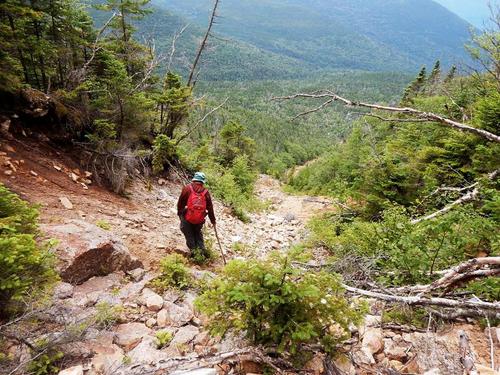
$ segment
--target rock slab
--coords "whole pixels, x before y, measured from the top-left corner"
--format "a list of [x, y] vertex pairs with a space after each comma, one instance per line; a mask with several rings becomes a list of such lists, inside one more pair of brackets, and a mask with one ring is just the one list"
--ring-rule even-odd
[[60, 372], [59, 371], [59, 375], [83, 375], [83, 367], [80, 365], [78, 365], [64, 370]]
[[73, 284], [80, 284], [94, 276], [103, 276], [118, 270], [126, 271], [134, 269], [142, 266], [141, 262], [132, 257], [122, 241], [117, 238], [110, 233], [92, 224], [79, 220], [72, 220], [65, 224], [54, 225], [50, 224], [42, 225], [41, 228], [49, 238], [57, 239], [59, 243], [55, 250], [58, 261], [57, 267], [63, 281]]

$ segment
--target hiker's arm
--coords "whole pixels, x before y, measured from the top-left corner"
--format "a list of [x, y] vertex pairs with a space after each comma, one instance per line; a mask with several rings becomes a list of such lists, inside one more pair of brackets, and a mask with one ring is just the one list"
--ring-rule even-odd
[[187, 201], [189, 197], [189, 188], [186, 186], [185, 186], [182, 191], [180, 196], [179, 197], [177, 205], [177, 212], [178, 216], [181, 216], [182, 215], [187, 204]]
[[216, 224], [216, 220], [214, 212], [212, 200], [211, 196], [209, 192], [207, 192], [206, 199], [207, 209], [209, 218], [211, 223], [214, 225]]

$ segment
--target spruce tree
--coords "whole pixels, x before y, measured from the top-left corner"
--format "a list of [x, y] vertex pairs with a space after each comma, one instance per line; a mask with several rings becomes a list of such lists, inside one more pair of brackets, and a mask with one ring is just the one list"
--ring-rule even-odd
[[440, 82], [441, 78], [441, 67], [440, 62], [438, 59], [435, 64], [427, 81], [427, 89], [425, 90], [427, 94], [435, 94], [437, 88]]
[[444, 79], [443, 83], [448, 84], [455, 78], [457, 72], [457, 68], [454, 64]]
[[401, 101], [401, 105], [407, 105], [413, 103], [413, 99], [421, 93], [422, 93], [425, 88], [427, 81], [427, 75], [426, 68], [427, 67], [423, 66], [416, 78], [410, 84], [405, 90]]

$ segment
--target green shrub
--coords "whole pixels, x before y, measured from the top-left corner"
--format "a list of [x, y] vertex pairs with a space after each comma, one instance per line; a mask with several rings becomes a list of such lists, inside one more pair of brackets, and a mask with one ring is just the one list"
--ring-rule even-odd
[[207, 235], [208, 230], [206, 226], [203, 228], [204, 236], [205, 250], [200, 249], [196, 248], [191, 251], [191, 258], [192, 262], [198, 265], [206, 265], [212, 262], [216, 257], [216, 253], [214, 250], [214, 240]]
[[164, 330], [159, 330], [161, 331], [157, 331], [155, 335], [157, 348], [161, 349], [169, 345], [173, 338], [173, 334], [171, 332]]
[[166, 135], [158, 135], [155, 139], [153, 143], [153, 158], [152, 162], [153, 168], [153, 173], [157, 174], [164, 170], [164, 164], [173, 158], [177, 153], [175, 142]]
[[49, 343], [45, 340], [39, 340], [35, 344], [31, 354], [34, 359], [30, 361], [27, 367], [28, 373], [35, 375], [48, 375], [57, 374], [60, 370], [59, 365], [64, 356], [64, 353], [53, 347], [49, 347]]
[[335, 343], [349, 336], [348, 326], [352, 322], [358, 322], [361, 316], [359, 309], [353, 308], [346, 299], [338, 276], [324, 272], [310, 272], [301, 270], [292, 266], [292, 262], [296, 260], [304, 261], [304, 257], [299, 256], [300, 249], [294, 249], [287, 255], [273, 254], [266, 260], [234, 260], [229, 262], [220, 275], [209, 283], [206, 290], [195, 302], [198, 309], [210, 318], [209, 326], [213, 334], [222, 335], [229, 329], [244, 332], [256, 344], [278, 346], [278, 350], [289, 350], [294, 353], [302, 343], [322, 343], [328, 351], [333, 349]]
[[500, 250], [500, 242], [496, 231], [497, 225], [495, 221], [477, 213], [472, 206], [463, 206], [435, 219], [412, 224], [409, 216], [404, 209], [396, 207], [385, 211], [381, 222], [367, 222], [358, 218], [351, 222], [335, 217], [315, 219], [310, 226], [314, 243], [327, 247], [336, 258], [345, 259], [360, 257], [373, 260], [375, 277], [386, 285], [396, 285], [429, 282], [437, 277], [436, 271], [447, 269], [456, 264], [484, 253], [492, 255], [498, 254]]
[[182, 256], [178, 254], [171, 254], [160, 260], [160, 268], [161, 274], [155, 279], [151, 283], [153, 287], [162, 291], [172, 287], [181, 289], [187, 287], [190, 283], [190, 279], [191, 279], [186, 259]]
[[105, 220], [98, 220], [95, 225], [102, 229], [107, 231], [111, 230], [112, 227], [111, 227], [110, 223]]
[[123, 311], [123, 307], [118, 305], [113, 306], [106, 302], [101, 302], [95, 305], [96, 311], [95, 315], [91, 318], [92, 322], [100, 329], [107, 329], [113, 326], [119, 321], [120, 315]]
[[64, 356], [64, 353], [57, 351], [52, 351], [48, 353], [43, 354], [32, 361], [28, 366], [28, 370], [30, 374], [37, 375], [49, 375], [56, 374], [61, 370], [58, 366], [58, 362], [60, 362]]
[[37, 224], [38, 212], [35, 207], [31, 206], [0, 184], [0, 316], [15, 312], [17, 303], [26, 298], [37, 297], [58, 278], [53, 268], [54, 257], [50, 254], [48, 244], [43, 245], [37, 244], [38, 229]]
[[413, 326], [419, 328], [426, 328], [428, 324], [428, 313], [424, 308], [419, 308], [403, 305], [397, 305], [399, 306], [394, 306], [384, 312], [382, 317], [383, 323], [396, 323], [404, 325], [408, 325]]

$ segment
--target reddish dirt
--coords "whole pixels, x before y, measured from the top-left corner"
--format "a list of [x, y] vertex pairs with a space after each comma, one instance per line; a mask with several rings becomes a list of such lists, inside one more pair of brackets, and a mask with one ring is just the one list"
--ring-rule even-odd
[[[69, 174], [73, 173], [84, 178], [84, 171], [70, 155], [58, 150], [47, 143], [28, 139], [7, 141], [0, 138], [0, 182], [29, 202], [40, 205], [41, 223], [58, 223], [73, 219], [84, 220], [94, 223], [102, 221], [110, 225], [114, 233], [121, 237], [131, 252], [148, 266], [153, 266], [158, 259], [182, 244], [179, 240], [181, 233], [177, 229], [177, 216], [170, 211], [173, 205], [171, 200], [162, 202], [160, 210], [148, 201], [152, 193], [147, 191], [146, 186], [133, 186], [134, 200], [113, 193], [108, 190], [93, 183], [86, 189], [79, 183], [73, 181]], [[179, 190], [178, 184], [172, 183], [162, 188], [168, 195], [175, 196]], [[73, 209], [66, 209], [59, 200], [64, 196], [73, 204]], [[8, 172], [13, 169], [8, 166], [9, 161], [15, 167], [16, 171]], [[168, 228], [166, 232], [161, 231]]]

